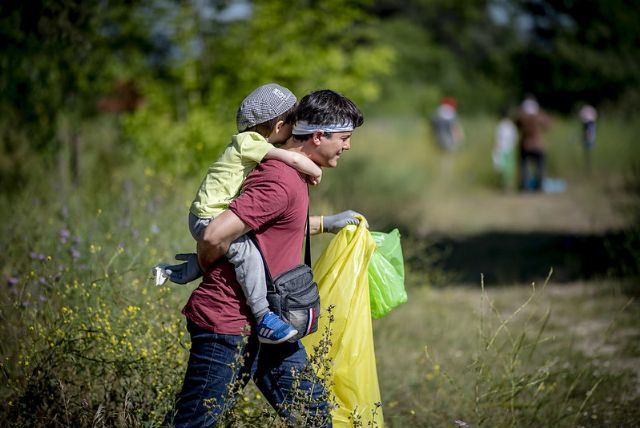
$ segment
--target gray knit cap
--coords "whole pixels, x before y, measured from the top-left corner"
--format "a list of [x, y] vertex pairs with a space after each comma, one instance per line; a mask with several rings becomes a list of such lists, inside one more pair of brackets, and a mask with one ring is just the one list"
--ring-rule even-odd
[[295, 95], [288, 89], [275, 83], [269, 83], [257, 88], [243, 100], [237, 112], [236, 120], [238, 131], [242, 132], [249, 128], [258, 124], [266, 122], [280, 115], [290, 109], [297, 101]]

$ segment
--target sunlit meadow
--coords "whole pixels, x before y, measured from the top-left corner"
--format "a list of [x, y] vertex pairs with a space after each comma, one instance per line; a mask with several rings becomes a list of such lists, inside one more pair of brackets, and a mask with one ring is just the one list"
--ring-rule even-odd
[[[480, 273], [476, 284], [454, 284], [430, 265], [429, 248], [414, 239], [432, 230], [434, 224], [451, 227], [451, 217], [441, 218], [429, 207], [456, 189], [465, 196], [475, 190], [493, 199], [497, 182], [489, 162], [493, 122], [487, 118], [467, 120], [467, 147], [445, 163], [430, 141], [427, 124], [411, 118], [402, 121], [372, 120], [359, 132], [340, 169], [327, 171], [320, 187], [312, 190], [313, 210], [323, 212], [352, 208], [366, 214], [373, 229], [385, 230], [397, 225], [405, 232], [405, 254], [423, 253], [424, 266], [407, 270], [408, 302], [374, 324], [378, 370], [387, 426], [629, 426], [640, 421], [638, 391], [638, 305], [626, 294], [625, 281], [604, 279], [598, 283], [554, 284], [553, 275], [545, 282], [549, 266], [541, 266], [537, 285], [519, 284], [506, 288], [483, 286]], [[2, 221], [0, 271], [2, 283], [1, 313], [2, 424], [17, 426], [160, 426], [181, 385], [188, 354], [189, 342], [181, 309], [194, 285], [154, 287], [149, 269], [159, 261], [170, 262], [174, 253], [195, 248], [186, 228], [186, 210], [201, 177], [173, 177], [150, 165], [122, 140], [112, 124], [97, 122], [85, 134], [80, 181], [74, 186], [68, 171], [68, 154], [64, 154], [54, 168], [45, 170], [35, 159], [30, 179], [13, 193], [0, 195]], [[615, 128], [621, 143], [597, 154], [595, 170], [605, 186], [620, 181], [620, 174], [637, 154], [629, 150], [631, 130]], [[581, 178], [572, 124], [561, 121], [555, 131], [560, 142], [552, 150], [551, 172], [577, 182]], [[238, 402], [232, 426], [257, 426], [275, 421], [260, 395], [251, 384]], [[314, 239], [315, 256], [330, 237]], [[610, 152], [633, 153], [625, 161]], [[457, 212], [455, 218], [462, 219], [471, 213]]]

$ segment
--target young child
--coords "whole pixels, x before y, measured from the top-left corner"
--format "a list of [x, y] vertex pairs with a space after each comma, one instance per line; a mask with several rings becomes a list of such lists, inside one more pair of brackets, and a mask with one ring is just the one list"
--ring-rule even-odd
[[[320, 182], [322, 173], [320, 167], [303, 155], [274, 147], [274, 144], [284, 143], [291, 134], [291, 123], [287, 120], [294, 110], [297, 100], [293, 93], [286, 88], [271, 82], [258, 88], [243, 100], [237, 112], [236, 119], [239, 134], [232, 137], [232, 141], [217, 160], [209, 168], [190, 208], [189, 219], [189, 228], [194, 239], [201, 240], [205, 229], [213, 218], [221, 213], [237, 195], [245, 178], [254, 167], [264, 159], [279, 159], [309, 176], [309, 182], [316, 185]], [[225, 257], [234, 265], [237, 279], [242, 288], [249, 306], [257, 322], [257, 332], [259, 340], [264, 343], [281, 343], [296, 335], [298, 331], [269, 310], [267, 296], [263, 258], [249, 236], [245, 235], [232, 242]], [[161, 271], [165, 278], [172, 273]]]

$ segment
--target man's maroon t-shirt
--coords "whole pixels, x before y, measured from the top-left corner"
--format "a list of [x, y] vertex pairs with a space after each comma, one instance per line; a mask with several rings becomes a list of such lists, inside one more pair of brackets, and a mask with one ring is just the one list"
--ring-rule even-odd
[[[276, 160], [267, 160], [256, 167], [245, 180], [240, 196], [230, 204], [229, 209], [254, 231], [271, 274], [273, 278], [292, 268], [301, 262], [301, 253], [307, 216], [308, 194], [305, 178], [298, 171], [284, 163]], [[241, 288], [236, 279], [233, 265], [222, 256], [203, 277], [201, 284], [193, 291], [183, 311], [187, 319], [202, 328], [222, 334], [241, 334], [253, 320]]]

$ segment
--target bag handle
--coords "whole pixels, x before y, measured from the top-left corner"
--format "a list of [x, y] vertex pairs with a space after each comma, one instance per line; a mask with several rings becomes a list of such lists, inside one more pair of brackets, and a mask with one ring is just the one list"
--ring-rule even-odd
[[309, 204], [308, 206], [307, 213], [306, 230], [305, 251], [305, 264], [309, 266], [309, 268], [311, 268], [311, 264], [310, 243], [310, 225]]
[[[250, 238], [253, 242], [258, 250], [262, 258], [265, 270], [265, 274], [267, 283], [267, 289], [273, 291], [274, 289], [273, 280], [265, 259], [257, 239], [254, 232], [249, 232], [248, 234]], [[305, 254], [305, 264], [311, 268], [310, 240], [310, 237], [309, 204], [307, 208], [306, 231]]]

